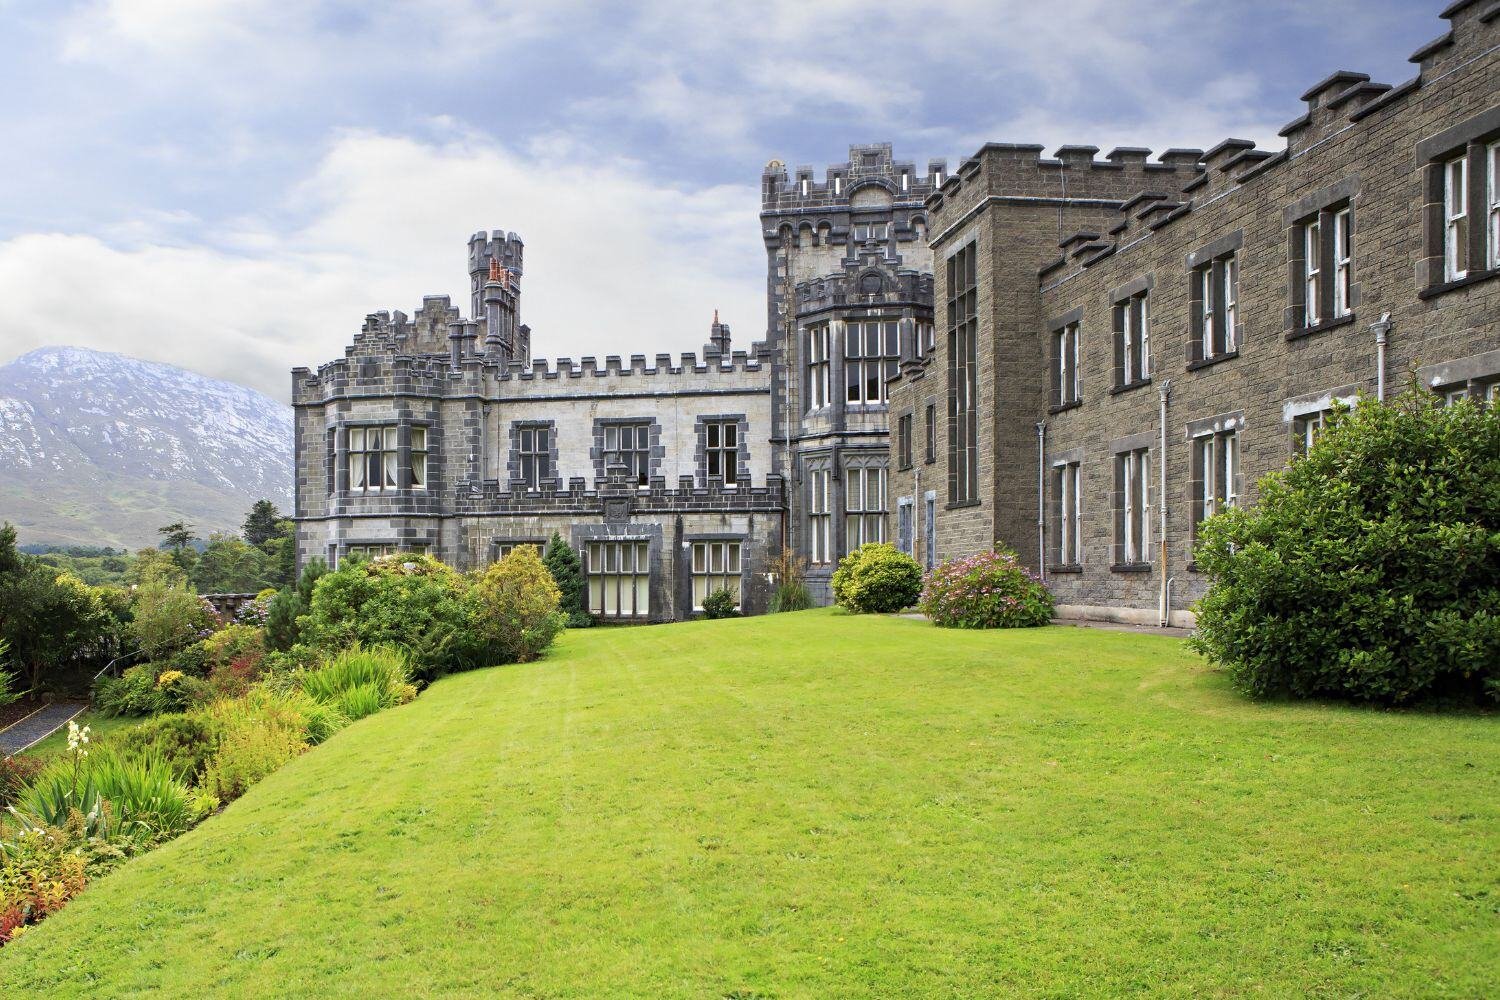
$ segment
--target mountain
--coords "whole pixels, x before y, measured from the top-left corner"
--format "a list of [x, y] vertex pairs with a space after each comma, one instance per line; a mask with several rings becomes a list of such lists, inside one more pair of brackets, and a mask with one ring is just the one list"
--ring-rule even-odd
[[254, 500], [268, 497], [285, 513], [291, 510], [293, 475], [293, 424], [291, 408], [251, 389], [170, 366], [121, 355], [69, 347], [48, 347], [34, 351], [0, 367], [0, 519], [17, 524], [21, 541], [141, 547], [158, 543], [157, 527], [184, 519], [202, 536], [216, 530], [237, 531]]

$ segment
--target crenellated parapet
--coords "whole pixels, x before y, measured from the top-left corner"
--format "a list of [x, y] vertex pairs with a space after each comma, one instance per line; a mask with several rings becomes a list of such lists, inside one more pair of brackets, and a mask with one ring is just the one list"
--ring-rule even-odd
[[[1070, 235], [1059, 244], [1060, 254], [1041, 268], [1038, 276], [1043, 285], [1077, 269], [1086, 269], [1108, 258], [1121, 247], [1131, 245], [1244, 185], [1251, 184], [1320, 147], [1324, 142], [1418, 93], [1426, 81], [1451, 71], [1454, 67], [1493, 48], [1500, 33], [1500, 1], [1459, 0], [1441, 11], [1450, 28], [1412, 53], [1411, 61], [1419, 65], [1420, 73], [1398, 86], [1373, 81], [1368, 74], [1349, 70], [1334, 71], [1300, 95], [1306, 110], [1279, 130], [1287, 145], [1279, 151], [1259, 150], [1249, 139], [1227, 138], [1208, 150], [1170, 150], [1161, 156], [1161, 167], [1188, 168], [1193, 172], [1179, 187], [1145, 183], [1119, 205], [1120, 219], [1104, 233], [1084, 231]], [[988, 150], [1006, 151], [1012, 159], [1019, 152], [1041, 149], [989, 143], [927, 202], [937, 219], [950, 219], [959, 198], [970, 204], [994, 189], [973, 190], [980, 171], [971, 165]], [[1057, 154], [1057, 161], [1068, 168], [1102, 166], [1084, 154], [1092, 147], [1062, 147]], [[1145, 150], [1115, 150], [1107, 159], [1128, 153], [1127, 161]]]
[[652, 476], [647, 487], [637, 489], [632, 483], [595, 478], [591, 484], [585, 477], [571, 477], [531, 490], [515, 490], [495, 480], [460, 485], [451, 492], [452, 513], [463, 516], [511, 514], [559, 513], [582, 517], [601, 515], [607, 503], [624, 504], [630, 517], [692, 513], [727, 513], [776, 512], [785, 508], [784, 478], [778, 473], [766, 474], [763, 485], [756, 486], [745, 483], [729, 485], [714, 477], [701, 484], [692, 475], [670, 480], [660, 476]]

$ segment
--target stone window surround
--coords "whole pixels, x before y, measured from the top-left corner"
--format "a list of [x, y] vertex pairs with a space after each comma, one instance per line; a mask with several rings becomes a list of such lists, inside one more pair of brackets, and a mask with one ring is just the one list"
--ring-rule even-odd
[[1473, 395], [1478, 387], [1484, 386], [1500, 377], [1500, 348], [1447, 362], [1420, 367], [1416, 373], [1420, 383], [1435, 392], [1443, 392], [1466, 387]]
[[[661, 464], [665, 457], [665, 447], [661, 441], [661, 424], [655, 417], [647, 415], [616, 417], [595, 417], [593, 421], [592, 442], [589, 453], [596, 481], [604, 481], [607, 477], [607, 458], [604, 446], [606, 426], [615, 426], [648, 424], [648, 483], [644, 485], [637, 484], [639, 489], [648, 490], [650, 480], [659, 476]], [[555, 439], [553, 452], [555, 461]]]
[[747, 415], [743, 413], [728, 413], [724, 414], [698, 414], [695, 419], [695, 468], [699, 487], [708, 487], [707, 462], [707, 425], [711, 423], [736, 423], [736, 480], [735, 484], [721, 483], [723, 489], [733, 489], [742, 484], [750, 486], [749, 457], [749, 424]]
[[517, 547], [524, 545], [532, 545], [537, 547], [539, 556], [544, 552], [549, 539], [540, 539], [534, 537], [491, 537], [486, 547], [489, 562], [493, 563], [499, 559], [499, 549], [503, 546]]
[[1345, 385], [1337, 388], [1290, 398], [1284, 401], [1282, 407], [1282, 423], [1288, 425], [1292, 424], [1297, 418], [1330, 410], [1336, 402], [1351, 406], [1357, 404], [1360, 385]]
[[[1060, 519], [1065, 513], [1061, 508], [1062, 500], [1058, 485], [1065, 468], [1076, 465], [1081, 470], [1084, 456], [1084, 447], [1077, 447], [1063, 451], [1049, 453], [1045, 462], [1051, 474], [1048, 478], [1053, 497], [1047, 506], [1047, 525], [1053, 535], [1052, 544], [1061, 545], [1061, 530]], [[1060, 562], [1056, 557], [1061, 553], [1049, 547], [1047, 569], [1048, 573], [1073, 574], [1083, 572], [1082, 562]], [[1074, 498], [1081, 511], [1081, 494]], [[1078, 484], [1082, 485], [1081, 471]], [[1081, 515], [1078, 522], [1081, 530]]]
[[1149, 299], [1155, 285], [1154, 271], [1147, 273], [1110, 290], [1107, 297], [1111, 307], [1112, 338], [1114, 345], [1114, 369], [1113, 386], [1109, 393], [1113, 395], [1151, 384], [1151, 376], [1149, 372], [1140, 379], [1125, 380], [1122, 336], [1124, 328], [1114, 328], [1115, 317], [1119, 316], [1119, 310], [1130, 308], [1130, 300], [1143, 294], [1148, 302], [1144, 309], [1149, 316]]
[[[947, 450], [948, 462], [948, 501], [944, 508], [949, 510], [979, 505], [978, 410], [978, 384], [977, 369], [979, 361], [978, 344], [981, 335], [977, 293], [982, 283], [979, 228], [976, 224], [943, 253], [942, 264], [944, 275], [955, 268], [954, 259], [966, 254], [972, 259], [975, 276], [974, 292], [976, 303], [973, 317], [958, 323], [954, 314], [958, 299], [952, 287], [944, 287], [943, 320], [947, 339], [957, 342], [964, 327], [970, 328], [965, 345], [965, 355], [961, 363], [954, 344], [948, 344], [948, 383], [947, 388], [949, 427]], [[958, 382], [962, 375], [971, 375], [974, 392], [969, 407], [959, 408]], [[935, 323], [937, 305], [934, 301]]]
[[[1355, 202], [1361, 192], [1361, 178], [1357, 173], [1316, 190], [1283, 209], [1283, 225], [1288, 234], [1288, 304], [1283, 313], [1283, 329], [1287, 340], [1294, 340], [1353, 322], [1361, 296], [1354, 268], [1353, 237], [1355, 222]], [[1322, 277], [1320, 295], [1320, 306], [1327, 317], [1312, 326], [1305, 325], [1304, 279], [1304, 232], [1307, 222], [1316, 217], [1320, 222], [1319, 239]], [[1349, 209], [1351, 254], [1351, 278], [1347, 313], [1333, 317], [1334, 285], [1336, 278], [1334, 216], [1345, 208]]]
[[511, 421], [508, 433], [509, 448], [507, 466], [507, 484], [511, 492], [528, 492], [521, 474], [521, 462], [519, 446], [519, 430], [524, 429], [539, 429], [544, 428], [549, 430], [548, 459], [551, 475], [539, 481], [538, 490], [561, 490], [563, 481], [558, 464], [558, 446], [556, 421], [548, 419], [524, 419]]
[[[1486, 204], [1486, 167], [1484, 160], [1486, 146], [1500, 139], [1500, 104], [1467, 120], [1418, 142], [1415, 148], [1417, 165], [1422, 174], [1425, 195], [1422, 216], [1423, 256], [1417, 263], [1418, 297], [1423, 300], [1482, 281], [1500, 276], [1500, 268], [1488, 268], [1486, 249], [1487, 220], [1479, 212]], [[1468, 255], [1470, 265], [1464, 277], [1448, 281], [1444, 268], [1446, 220], [1443, 216], [1444, 171], [1447, 163], [1462, 153], [1468, 158], [1469, 230]]]
[[[1217, 262], [1243, 250], [1244, 228], [1238, 228], [1186, 255], [1184, 261], [1188, 276], [1189, 332], [1187, 347], [1187, 370], [1192, 371], [1207, 367], [1238, 356], [1245, 341], [1246, 326], [1243, 312], [1236, 299], [1235, 336], [1234, 348], [1207, 357], [1203, 357], [1201, 316], [1202, 290], [1196, 276], [1199, 269], [1206, 266], [1211, 267], [1211, 277], [1216, 277]], [[1223, 311], [1216, 308], [1216, 316]]]
[[[431, 463], [433, 454], [439, 450], [434, 432], [439, 423], [433, 419], [413, 417], [405, 413], [398, 412], [389, 416], [371, 417], [339, 418], [330, 430], [333, 435], [333, 482], [339, 495], [346, 498], [422, 494], [433, 492], [438, 488], [432, 473]], [[348, 454], [348, 429], [355, 428], [386, 427], [397, 427], [397, 487], [392, 489], [352, 491], [349, 485]], [[429, 462], [427, 485], [419, 488], [411, 485], [411, 464], [410, 429], [413, 425], [426, 428]]]
[[1078, 307], [1048, 321], [1046, 325], [1048, 332], [1048, 350], [1047, 357], [1051, 390], [1049, 413], [1059, 413], [1082, 405], [1081, 385], [1077, 397], [1062, 402], [1061, 370], [1057, 353], [1058, 334], [1075, 323], [1078, 327], [1077, 348], [1074, 354], [1071, 371], [1077, 385], [1083, 350], [1083, 329], [1084, 307]]
[[664, 551], [663, 527], [659, 524], [642, 523], [610, 524], [573, 524], [570, 543], [579, 554], [586, 584], [588, 578], [585, 548], [588, 542], [622, 542], [631, 541], [647, 543], [648, 586], [649, 609], [647, 616], [601, 616], [604, 620], [641, 621], [660, 620], [668, 608], [676, 608], [677, 602], [668, 599], [661, 574], [656, 571]]
[[686, 556], [688, 584], [688, 611], [700, 610], [693, 607], [692, 592], [692, 579], [695, 575], [692, 569], [692, 551], [694, 543], [707, 542], [737, 542], [740, 546], [740, 603], [736, 606], [742, 609], [749, 584], [752, 576], [750, 555], [752, 547], [752, 539], [747, 534], [734, 532], [696, 532], [683, 535], [683, 548]]
[[[1159, 449], [1158, 433], [1153, 430], [1146, 430], [1111, 440], [1108, 445], [1112, 473], [1118, 480], [1122, 456], [1145, 450], [1152, 465], [1145, 488], [1146, 497], [1161, 502], [1155, 494], [1160, 493], [1159, 470], [1155, 464], [1160, 459], [1156, 453]], [[1121, 557], [1123, 550], [1123, 501], [1122, 484], [1117, 481], [1111, 490], [1111, 509], [1114, 537], [1111, 544], [1112, 561], [1110, 571], [1121, 573], [1150, 573], [1154, 567], [1148, 551], [1140, 552], [1134, 561], [1126, 562]], [[1151, 522], [1157, 513], [1156, 508], [1148, 502], [1146, 510], [1141, 516], [1145, 518], [1144, 537], [1149, 539], [1155, 526]]]

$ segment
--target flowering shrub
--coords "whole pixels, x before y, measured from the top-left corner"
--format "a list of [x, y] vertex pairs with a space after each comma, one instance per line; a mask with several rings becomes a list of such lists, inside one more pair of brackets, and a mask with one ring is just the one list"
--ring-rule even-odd
[[1014, 552], [1007, 549], [982, 553], [943, 563], [928, 575], [921, 594], [920, 608], [937, 626], [957, 628], [999, 628], [1032, 627], [1048, 624], [1053, 610], [1053, 597], [1039, 578], [1022, 565]]
[[917, 602], [922, 582], [921, 569], [913, 558], [888, 543], [865, 543], [842, 559], [832, 578], [834, 596], [838, 604], [855, 613], [890, 613], [899, 611]]
[[66, 837], [45, 829], [27, 829], [12, 837], [0, 842], [0, 943], [9, 942], [26, 927], [58, 909], [85, 886], [86, 858], [68, 849]]

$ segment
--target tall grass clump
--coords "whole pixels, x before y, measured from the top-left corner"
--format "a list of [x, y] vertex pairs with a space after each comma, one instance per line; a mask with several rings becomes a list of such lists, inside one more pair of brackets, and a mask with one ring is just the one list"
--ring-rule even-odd
[[805, 583], [806, 560], [790, 549], [785, 549], [772, 561], [771, 571], [777, 582], [769, 606], [770, 613], [790, 612], [809, 609], [815, 605]]
[[385, 646], [364, 647], [356, 644], [329, 657], [322, 666], [303, 675], [301, 682], [302, 691], [314, 701], [334, 708], [351, 722], [409, 699], [414, 692], [410, 684], [411, 665], [407, 654], [398, 648]]

